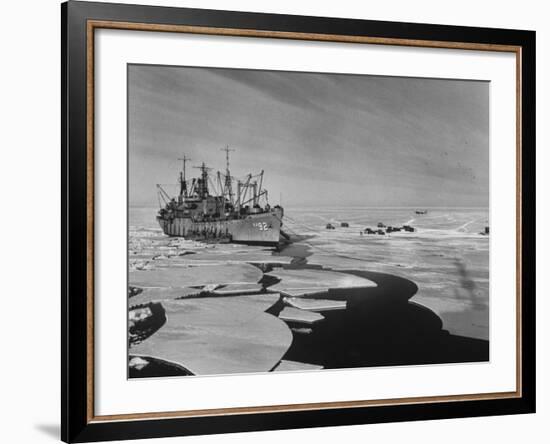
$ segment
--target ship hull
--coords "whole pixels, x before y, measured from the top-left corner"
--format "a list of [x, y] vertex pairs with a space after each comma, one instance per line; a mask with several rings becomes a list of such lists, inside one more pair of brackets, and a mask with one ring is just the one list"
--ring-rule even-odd
[[157, 216], [157, 220], [164, 233], [170, 236], [181, 237], [192, 239], [198, 239], [227, 241], [237, 243], [264, 245], [276, 245], [280, 243], [281, 229], [281, 216], [276, 211], [267, 213], [251, 214], [239, 219], [196, 222], [189, 218], [173, 217], [173, 218]]

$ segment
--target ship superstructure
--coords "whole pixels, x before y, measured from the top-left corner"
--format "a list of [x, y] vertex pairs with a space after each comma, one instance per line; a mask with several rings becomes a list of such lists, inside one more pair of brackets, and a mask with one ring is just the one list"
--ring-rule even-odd
[[182, 163], [182, 170], [179, 175], [179, 194], [172, 198], [161, 185], [157, 185], [159, 197], [164, 203], [157, 215], [157, 219], [165, 234], [192, 239], [199, 239], [251, 244], [278, 245], [282, 237], [288, 238], [281, 229], [284, 210], [278, 205], [271, 207], [268, 201], [268, 191], [263, 188], [264, 170], [255, 175], [249, 174], [239, 180], [230, 173], [229, 153], [233, 150], [226, 146], [223, 150], [226, 156], [226, 170], [211, 174], [212, 169], [207, 167], [204, 162], [195, 168], [200, 171], [199, 176], [189, 180], [186, 176], [186, 166], [190, 159], [185, 156], [179, 159]]

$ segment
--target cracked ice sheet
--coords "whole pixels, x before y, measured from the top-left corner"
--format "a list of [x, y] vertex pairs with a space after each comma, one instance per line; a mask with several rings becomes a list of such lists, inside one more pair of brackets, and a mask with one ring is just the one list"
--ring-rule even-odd
[[245, 283], [258, 283], [262, 278], [263, 274], [261, 270], [254, 266], [246, 263], [229, 263], [231, 264], [203, 265], [194, 265], [187, 267], [163, 268], [141, 271], [131, 271], [129, 274], [129, 284], [132, 286], [143, 287], [188, 287], [201, 285], [218, 284]]
[[282, 292], [289, 290], [304, 290], [304, 293], [317, 293], [323, 290], [353, 288], [360, 288], [377, 287], [374, 282], [358, 276], [344, 273], [326, 270], [291, 269], [291, 270], [277, 269], [267, 274], [281, 279], [282, 281], [270, 287], [270, 290]]

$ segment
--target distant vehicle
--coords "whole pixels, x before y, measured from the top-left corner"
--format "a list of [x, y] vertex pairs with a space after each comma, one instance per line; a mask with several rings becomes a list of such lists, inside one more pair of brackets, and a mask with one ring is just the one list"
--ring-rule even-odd
[[381, 222], [380, 221], [377, 225], [378, 228], [384, 228], [387, 226]]
[[400, 232], [401, 230], [401, 228], [389, 226], [386, 228], [386, 232], [389, 233], [396, 232]]
[[326, 229], [333, 229], [331, 230], [335, 229], [334, 225], [330, 224], [332, 223], [327, 223], [326, 225]]
[[385, 235], [385, 232], [383, 230], [379, 229], [376, 233], [380, 235]]
[[424, 215], [428, 213], [428, 210], [417, 210], [416, 209], [415, 214], [420, 215]]
[[341, 225], [341, 227], [347, 228], [349, 227], [349, 223], [345, 222], [342, 222]]
[[408, 232], [414, 232], [415, 230], [412, 226], [408, 225], [405, 225], [401, 228], [404, 230]]
[[368, 228], [365, 228], [364, 232], [367, 234], [375, 234], [376, 232], [376, 231], [372, 229], [367, 227]]

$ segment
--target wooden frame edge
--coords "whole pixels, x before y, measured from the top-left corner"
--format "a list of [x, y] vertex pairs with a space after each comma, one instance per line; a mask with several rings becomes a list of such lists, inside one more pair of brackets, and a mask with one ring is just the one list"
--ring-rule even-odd
[[522, 92], [523, 86], [522, 65], [522, 49], [520, 46], [515, 53], [516, 57], [516, 390], [521, 398], [523, 391], [523, 374], [522, 370], [523, 354], [522, 322], [523, 324], [522, 311], [523, 307], [522, 272], [523, 245], [522, 238], [522, 178], [523, 180], [522, 171], [523, 145], [522, 140], [523, 127], [522, 122]]
[[91, 19], [87, 22], [92, 31], [97, 28], [139, 31], [180, 33], [242, 37], [271, 38], [293, 40], [318, 41], [343, 43], [375, 44], [377, 45], [419, 47], [450, 49], [459, 49], [504, 52], [516, 52], [522, 48], [516, 45], [510, 45], [444, 41], [398, 38], [375, 37], [332, 34], [310, 33], [232, 28], [185, 25], [154, 24], [134, 22], [99, 20]]
[[[284, 412], [289, 412], [398, 405], [488, 400], [522, 398], [522, 273], [521, 265], [522, 251], [522, 162], [522, 46], [478, 43], [440, 41], [308, 33], [194, 26], [157, 24], [89, 19], [86, 24], [87, 41], [86, 46], [87, 79], [86, 83], [87, 101], [87, 123], [86, 127], [87, 141], [86, 151], [87, 155], [87, 276], [87, 296], [86, 300], [87, 314], [87, 392], [86, 407], [88, 424], [133, 420], [149, 420], [169, 418], [184, 418]], [[517, 290], [516, 295], [516, 391], [495, 393], [372, 400], [280, 405], [162, 412], [139, 413], [95, 416], [94, 411], [94, 257], [93, 249], [94, 245], [94, 31], [101, 28], [106, 29], [119, 29], [139, 31], [170, 32], [213, 35], [270, 38], [348, 43], [356, 43], [416, 47], [504, 52], [511, 52], [516, 54], [516, 177], [517, 184], [516, 197], [517, 210], [516, 243]]]
[[86, 300], [87, 320], [86, 328], [88, 337], [87, 344], [87, 398], [86, 402], [87, 422], [91, 422], [94, 417], [95, 399], [94, 368], [95, 362], [94, 333], [94, 266], [95, 262], [94, 255], [94, 213], [95, 209], [94, 200], [94, 141], [95, 121], [94, 117], [95, 105], [94, 71], [95, 67], [94, 48], [94, 26], [87, 26], [86, 39], [86, 73], [87, 77], [86, 94], [86, 106], [87, 118], [86, 133], [87, 137], [86, 158], [87, 228], [87, 296]]
[[517, 392], [505, 392], [482, 394], [421, 397], [400, 398], [373, 400], [328, 402], [296, 404], [286, 404], [266, 406], [224, 408], [177, 411], [109, 415], [96, 416], [89, 422], [94, 423], [131, 420], [146, 420], [176, 418], [190, 418], [220, 416], [227, 416], [243, 414], [280, 413], [303, 411], [312, 411], [345, 408], [382, 407], [397, 405], [426, 404], [449, 402], [477, 401], [484, 400], [511, 399], [518, 398], [522, 395]]

